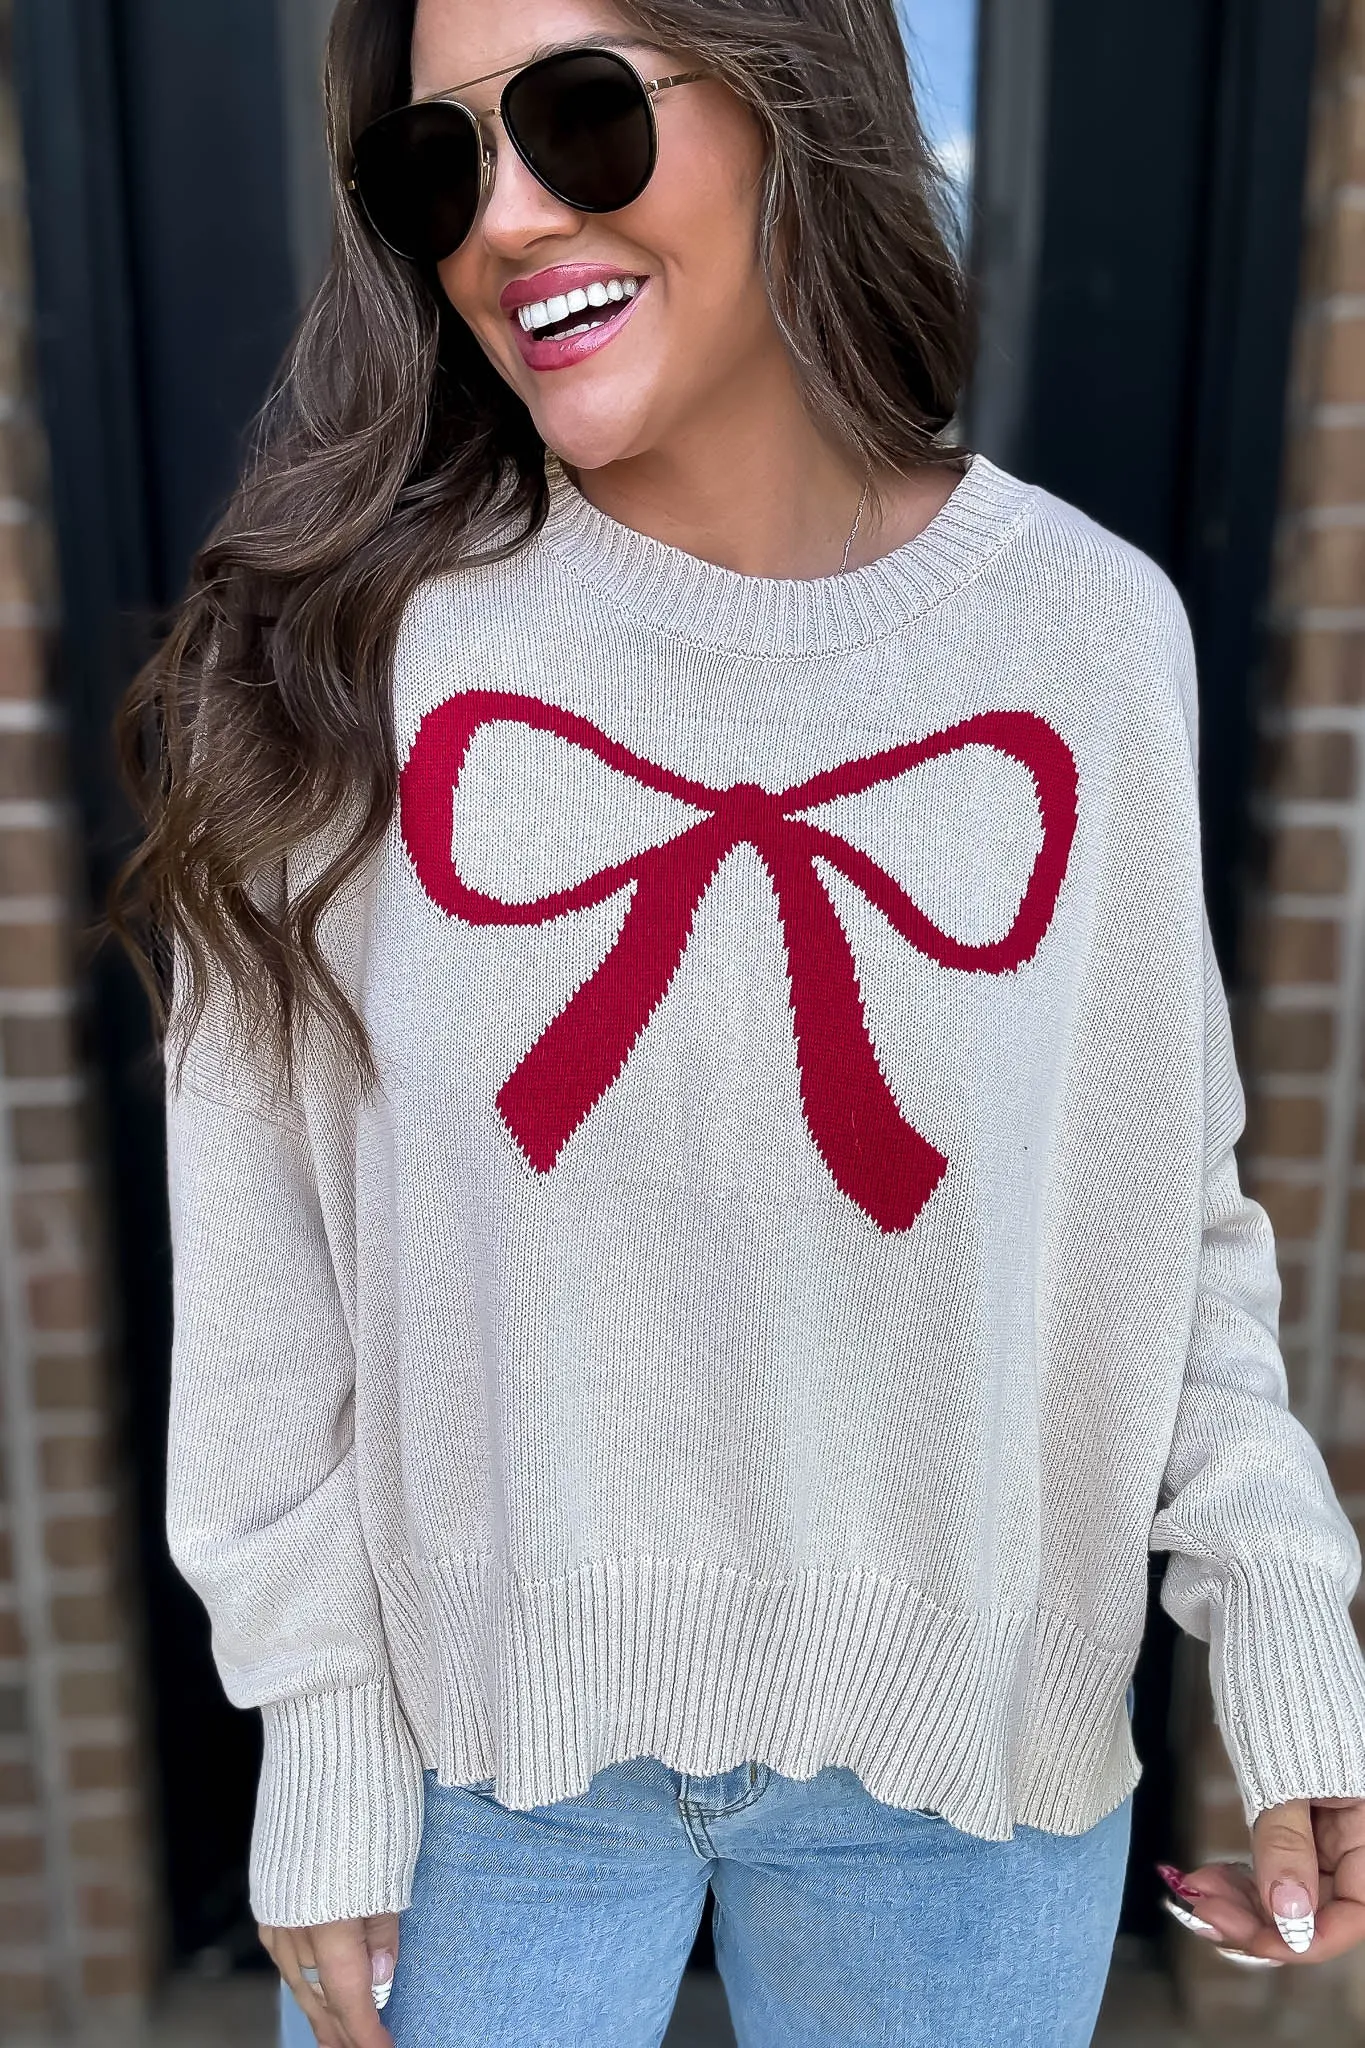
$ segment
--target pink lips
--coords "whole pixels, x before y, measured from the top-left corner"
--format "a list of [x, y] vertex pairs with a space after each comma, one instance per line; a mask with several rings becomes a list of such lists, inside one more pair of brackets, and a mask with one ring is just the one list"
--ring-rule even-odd
[[586, 333], [560, 338], [539, 338], [523, 330], [516, 315], [523, 306], [633, 274], [618, 266], [582, 263], [555, 266], [508, 285], [500, 296], [500, 306], [510, 319], [520, 353], [529, 368], [543, 372], [571, 366], [604, 347], [619, 334], [648, 291], [648, 280], [643, 280], [635, 297], [621, 301], [606, 320]]

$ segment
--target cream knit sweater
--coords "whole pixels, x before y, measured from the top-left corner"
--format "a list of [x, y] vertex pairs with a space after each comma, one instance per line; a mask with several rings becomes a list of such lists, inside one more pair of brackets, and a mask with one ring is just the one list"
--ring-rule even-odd
[[979, 459], [924, 534], [868, 568], [811, 582], [743, 578], [638, 535], [594, 510], [554, 466], [549, 526], [515, 558], [424, 587], [405, 621], [394, 675], [403, 796], [384, 853], [329, 917], [327, 947], [372, 1030], [382, 1085], [366, 1098], [317, 1050], [287, 1101], [213, 1014], [169, 1100], [177, 1310], [169, 1517], [175, 1558], [209, 1606], [225, 1687], [266, 1722], [252, 1901], [265, 1922], [301, 1924], [404, 1906], [420, 1835], [424, 1767], [524, 1808], [582, 1792], [600, 1767], [644, 1752], [698, 1774], [756, 1757], [797, 1778], [846, 1764], [876, 1796], [1000, 1840], [1018, 1823], [1071, 1834], [1098, 1822], [1138, 1779], [1123, 1700], [1143, 1629], [1148, 1547], [1169, 1552], [1163, 1604], [1210, 1647], [1214, 1700], [1248, 1815], [1296, 1795], [1365, 1795], [1365, 1669], [1347, 1610], [1361, 1559], [1314, 1444], [1287, 1410], [1272, 1233], [1233, 1162], [1244, 1107], [1203, 907], [1196, 798], [1196, 691], [1187, 623], [1164, 576], [1085, 518]]

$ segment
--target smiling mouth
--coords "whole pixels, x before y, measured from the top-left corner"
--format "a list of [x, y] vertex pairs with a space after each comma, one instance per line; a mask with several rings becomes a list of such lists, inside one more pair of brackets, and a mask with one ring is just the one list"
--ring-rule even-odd
[[564, 339], [601, 327], [617, 316], [623, 305], [636, 298], [644, 279], [623, 275], [519, 308], [516, 317], [523, 331], [534, 340]]

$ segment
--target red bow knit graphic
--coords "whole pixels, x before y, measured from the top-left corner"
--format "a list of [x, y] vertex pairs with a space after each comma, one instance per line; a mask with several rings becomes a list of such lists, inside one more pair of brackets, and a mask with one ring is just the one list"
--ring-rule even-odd
[[[475, 926], [535, 925], [599, 904], [633, 883], [633, 898], [615, 946], [510, 1074], [496, 1101], [505, 1124], [533, 1168], [545, 1173], [618, 1076], [682, 962], [698, 907], [724, 859], [741, 844], [753, 846], [771, 877], [785, 941], [803, 1109], [811, 1137], [838, 1187], [887, 1233], [910, 1228], [949, 1164], [901, 1115], [879, 1066], [865, 1021], [853, 955], [815, 864], [818, 856], [852, 882], [911, 945], [943, 966], [993, 974], [1014, 970], [1033, 956], [1051, 922], [1077, 826], [1077, 771], [1069, 747], [1046, 721], [1027, 712], [986, 712], [920, 740], [838, 766], [779, 793], [742, 783], [721, 791], [678, 775], [628, 750], [583, 717], [525, 695], [472, 690], [447, 700], [424, 717], [400, 780], [401, 824], [407, 851], [424, 890], [443, 911]], [[468, 887], [456, 870], [452, 853], [454, 795], [471, 742], [484, 723], [514, 721], [583, 748], [609, 767], [708, 814], [681, 834], [569, 887], [526, 903], [508, 902]], [[884, 870], [851, 844], [793, 814], [869, 788], [969, 745], [988, 745], [1024, 765], [1034, 781], [1044, 836], [1014, 922], [1003, 938], [981, 945], [963, 944], [938, 928]]]

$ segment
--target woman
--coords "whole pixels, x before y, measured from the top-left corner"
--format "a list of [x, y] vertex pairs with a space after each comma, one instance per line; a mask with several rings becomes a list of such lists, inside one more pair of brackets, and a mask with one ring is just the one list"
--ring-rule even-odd
[[743, 2044], [1087, 2042], [1116, 1927], [1137, 1765], [1124, 1703], [1143, 1628], [1148, 1546], [1168, 1553], [1165, 1607], [1210, 1646], [1214, 1699], [1253, 1831], [1253, 1863], [1171, 1874], [1221, 1948], [1274, 1966], [1337, 1955], [1365, 1929], [1365, 1672], [1347, 1611], [1360, 1557], [1314, 1446], [1287, 1412], [1270, 1228], [1236, 1182], [1243, 1105], [1201, 897], [1191, 645], [1173, 590], [1144, 557], [948, 439], [966, 359], [964, 303], [888, 0], [347, 0], [331, 43], [337, 251], [241, 495], [202, 560], [180, 625], [128, 709], [151, 825], [128, 886], [174, 949], [170, 1108], [177, 1306], [170, 1521], [176, 1559], [208, 1603], [227, 1690], [266, 1724], [252, 1901], [298, 2014], [334, 2048], [398, 2043], [658, 2043], [710, 1884], [720, 1965]]

